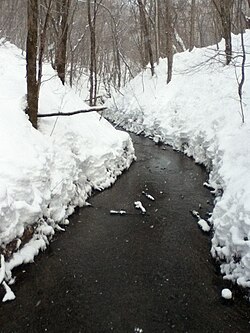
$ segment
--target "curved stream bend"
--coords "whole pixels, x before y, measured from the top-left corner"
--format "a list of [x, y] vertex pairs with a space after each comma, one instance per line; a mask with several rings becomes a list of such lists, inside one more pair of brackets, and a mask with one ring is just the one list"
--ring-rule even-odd
[[[81, 209], [72, 216], [70, 225], [65, 234], [57, 234], [54, 241], [46, 252], [38, 257], [35, 264], [24, 266], [16, 271], [17, 281], [13, 288], [17, 296], [16, 301], [1, 306], [0, 314], [1, 332], [71, 332], [104, 333], [108, 332], [127, 333], [140, 332], [147, 333], [170, 332], [234, 332], [248, 332], [250, 328], [249, 305], [237, 299], [229, 303], [220, 299], [220, 291], [225, 285], [221, 277], [217, 276], [209, 252], [210, 248], [209, 237], [200, 231], [195, 220], [190, 214], [190, 210], [199, 208], [202, 216], [212, 209], [211, 204], [213, 200], [209, 192], [202, 185], [207, 177], [205, 170], [186, 157], [164, 146], [160, 147], [147, 139], [133, 136], [138, 161], [132, 165], [129, 171], [123, 174], [112, 188], [96, 195], [89, 200], [93, 206]], [[134, 208], [134, 201], [141, 200], [148, 212], [144, 215]], [[117, 210], [123, 209], [127, 211], [126, 215], [110, 215], [110, 209]], [[142, 190], [155, 197], [155, 201], [151, 201], [143, 195]]]

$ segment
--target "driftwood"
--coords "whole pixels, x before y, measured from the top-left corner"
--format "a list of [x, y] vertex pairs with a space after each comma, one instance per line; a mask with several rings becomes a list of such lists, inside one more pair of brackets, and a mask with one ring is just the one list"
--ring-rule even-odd
[[107, 107], [92, 107], [86, 110], [80, 110], [69, 112], [61, 113], [63, 112], [56, 113], [42, 114], [38, 114], [37, 117], [41, 118], [46, 117], [63, 116], [69, 116], [78, 114], [82, 113], [86, 113], [96, 111], [103, 111], [107, 109]]

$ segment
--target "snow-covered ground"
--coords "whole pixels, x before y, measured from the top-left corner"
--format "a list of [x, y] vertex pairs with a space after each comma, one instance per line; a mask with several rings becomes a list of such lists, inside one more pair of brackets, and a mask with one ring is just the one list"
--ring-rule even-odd
[[[24, 57], [19, 49], [7, 42], [0, 41], [0, 245], [3, 251], [4, 246], [15, 239], [15, 248], [21, 247], [10, 262], [4, 263], [3, 256], [0, 272], [6, 281], [10, 281], [12, 268], [20, 263], [32, 261], [39, 250], [45, 248], [50, 238], [60, 226], [68, 223], [67, 217], [73, 213], [75, 207], [85, 205], [88, 197], [94, 189], [101, 190], [110, 186], [123, 171], [129, 167], [134, 158], [134, 151], [131, 139], [128, 134], [117, 130], [98, 114], [94, 112], [65, 117], [42, 118], [39, 122], [39, 132], [33, 128], [24, 112], [26, 88], [25, 73], [26, 66]], [[76, 94], [67, 86], [63, 86], [49, 65], [45, 65], [40, 95], [39, 113], [65, 112], [88, 108]], [[23, 247], [20, 238], [28, 227], [35, 224], [36, 230], [31, 241]], [[13, 296], [6, 290], [8, 295]]]
[[197, 163], [203, 163], [209, 171], [209, 183], [218, 194], [223, 192], [223, 196], [216, 196], [215, 206], [210, 222], [213, 228], [212, 247], [211, 252], [214, 257], [221, 259], [221, 271], [227, 279], [235, 281], [243, 287], [250, 287], [250, 56], [250, 30], [243, 34], [247, 55], [245, 73], [246, 79], [243, 88], [243, 100], [245, 121], [243, 125], [240, 113], [237, 78], [240, 79], [241, 47], [240, 36], [233, 36], [234, 60], [235, 65], [224, 66], [224, 41], [219, 44], [219, 53], [216, 45], [209, 47], [185, 52], [174, 55], [174, 65], [173, 78], [170, 84], [166, 85], [166, 59], [162, 59], [156, 69], [156, 75], [152, 79], [149, 68], [142, 72], [135, 78], [127, 84], [120, 94], [116, 94], [105, 104], [110, 108], [104, 115], [126, 129], [137, 133], [141, 133], [158, 141], [166, 143], [194, 158]]

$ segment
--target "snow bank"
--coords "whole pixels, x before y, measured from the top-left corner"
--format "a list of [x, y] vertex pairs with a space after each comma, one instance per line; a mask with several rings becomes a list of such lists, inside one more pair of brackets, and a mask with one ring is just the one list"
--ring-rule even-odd
[[[245, 45], [247, 53], [246, 80], [243, 89], [243, 98], [246, 123], [242, 124], [240, 114], [240, 108], [236, 75], [240, 78], [240, 56], [234, 59], [235, 66], [224, 66], [224, 42], [219, 44], [219, 50], [214, 46], [176, 54], [174, 58], [174, 69], [173, 78], [170, 84], [166, 85], [166, 60], [162, 59], [156, 69], [156, 75], [152, 79], [148, 69], [139, 74], [136, 78], [129, 82], [120, 94], [115, 94], [106, 104], [110, 109], [105, 114], [109, 119], [127, 129], [136, 133], [141, 133], [157, 141], [161, 141], [186, 154], [193, 157], [197, 163], [203, 163], [210, 172], [209, 177], [209, 184], [215, 188], [217, 194], [223, 192], [222, 197], [217, 196], [211, 221], [214, 231], [211, 254], [221, 260], [221, 270], [225, 277], [237, 282], [241, 286], [250, 287], [250, 111], [250, 87], [249, 83], [250, 71], [249, 60], [250, 44], [250, 31], [244, 34]], [[238, 55], [241, 50], [240, 36], [233, 36], [234, 57]]]
[[[12, 240], [20, 238], [28, 226], [36, 224], [36, 231], [30, 244], [21, 250], [12, 263], [6, 263], [6, 270], [10, 271], [14, 266], [23, 262], [31, 261], [40, 248], [44, 248], [54, 231], [74, 210], [75, 206], [83, 206], [93, 189], [101, 190], [110, 186], [123, 171], [129, 167], [134, 158], [134, 151], [131, 139], [128, 134], [114, 129], [105, 119], [95, 112], [68, 117], [60, 117], [42, 118], [39, 122], [40, 131], [34, 130], [23, 111], [26, 91], [25, 72], [25, 59], [20, 50], [9, 43], [5, 43], [0, 39], [0, 208], [0, 244], [2, 248]], [[43, 82], [41, 86], [39, 113], [64, 112], [87, 108], [80, 98], [76, 96], [70, 88], [62, 85], [52, 69], [47, 64], [44, 68]], [[17, 241], [18, 247], [21, 243]]]

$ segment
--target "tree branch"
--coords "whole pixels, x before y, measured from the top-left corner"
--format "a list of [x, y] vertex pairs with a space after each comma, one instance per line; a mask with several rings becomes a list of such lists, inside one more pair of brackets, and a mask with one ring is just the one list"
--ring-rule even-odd
[[57, 113], [41, 114], [36, 115], [40, 118], [46, 117], [63, 116], [69, 116], [78, 114], [82, 113], [86, 113], [96, 111], [103, 111], [107, 109], [107, 107], [95, 107], [85, 110], [80, 110], [69, 112], [62, 113], [62, 112]]
[[[246, 55], [244, 41], [243, 31], [241, 29], [241, 42], [243, 57], [241, 67], [241, 79], [239, 83], [238, 81], [238, 94], [240, 99], [241, 113], [242, 123], [246, 122], [245, 121], [244, 110], [243, 106], [243, 102], [242, 93], [243, 95], [242, 89], [244, 84], [245, 78], [245, 67]], [[242, 18], [241, 21], [242, 23]]]

